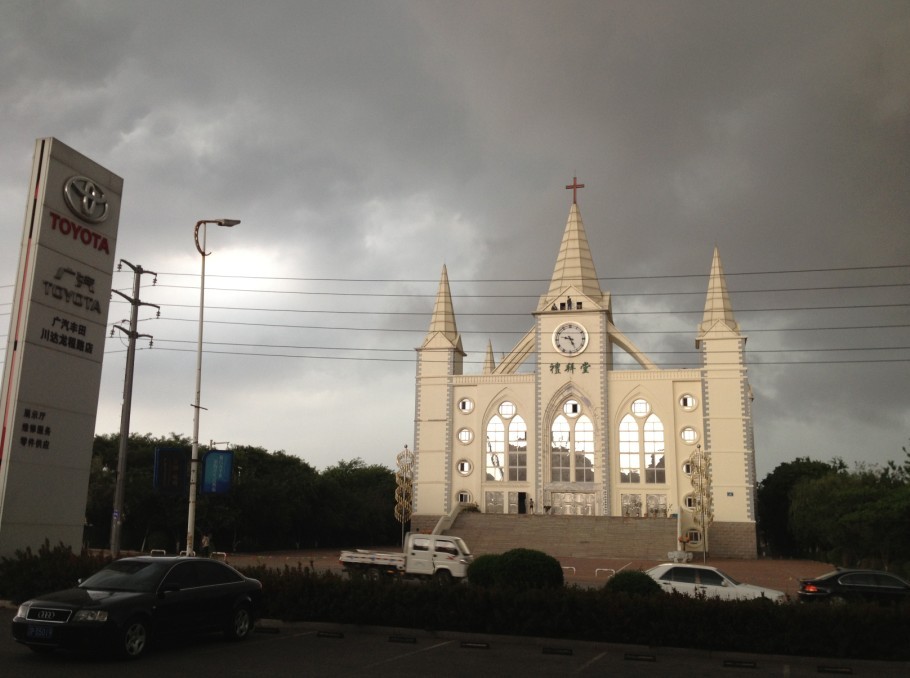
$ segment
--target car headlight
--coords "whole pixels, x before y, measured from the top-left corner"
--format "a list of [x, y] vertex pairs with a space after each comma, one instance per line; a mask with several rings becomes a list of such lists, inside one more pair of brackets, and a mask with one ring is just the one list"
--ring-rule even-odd
[[100, 610], [90, 610], [84, 609], [76, 612], [73, 618], [73, 622], [105, 622], [108, 618], [108, 612]]
[[25, 619], [30, 608], [30, 603], [22, 603], [18, 608], [16, 615], [16, 617]]

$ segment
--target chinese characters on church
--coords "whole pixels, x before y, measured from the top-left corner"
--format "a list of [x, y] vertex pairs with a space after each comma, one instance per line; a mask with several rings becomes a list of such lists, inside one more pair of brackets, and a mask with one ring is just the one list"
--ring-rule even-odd
[[565, 364], [557, 363], [550, 363], [549, 367], [550, 373], [554, 374], [569, 373], [575, 373], [577, 369], [580, 373], [585, 374], [589, 373], [591, 366], [589, 362], [583, 362], [576, 367], [576, 363], [570, 362]]

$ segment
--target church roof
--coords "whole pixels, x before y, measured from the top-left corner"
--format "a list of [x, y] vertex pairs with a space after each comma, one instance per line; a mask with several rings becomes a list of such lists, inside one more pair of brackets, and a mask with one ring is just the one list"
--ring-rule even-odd
[[715, 246], [703, 318], [699, 328], [699, 337], [715, 328], [739, 332], [739, 325], [735, 320], [728, 292], [724, 273], [718, 249]]
[[599, 304], [604, 296], [601, 289], [583, 223], [577, 203], [573, 203], [571, 207], [548, 293], [545, 296], [542, 306], [565, 292], [567, 288], [573, 287]]
[[434, 335], [439, 334], [443, 336], [454, 345], [458, 345], [460, 340], [457, 329], [446, 266], [443, 265], [440, 281], [425, 345]]

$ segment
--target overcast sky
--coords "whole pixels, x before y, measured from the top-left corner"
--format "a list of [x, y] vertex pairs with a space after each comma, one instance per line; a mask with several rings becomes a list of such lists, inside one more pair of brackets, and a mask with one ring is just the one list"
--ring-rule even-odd
[[[441, 1], [399, 2], [5, 0], [0, 7], [0, 331], [6, 335], [35, 138], [56, 137], [125, 179], [117, 256], [160, 275], [143, 277], [142, 300], [161, 305], [161, 320], [145, 308], [139, 330], [155, 337], [137, 353], [131, 431], [159, 435], [192, 433], [200, 259], [192, 241], [197, 219], [241, 218], [236, 229], [209, 228], [201, 439], [285, 450], [320, 469], [354, 457], [392, 467], [404, 443], [413, 446], [415, 354], [425, 335], [442, 265], [448, 270], [469, 372], [479, 372], [488, 340], [499, 358], [531, 327], [537, 299], [548, 287], [572, 197], [563, 187], [579, 176], [579, 204], [602, 286], [613, 293], [615, 322], [662, 367], [695, 366], [694, 332], [701, 317], [713, 247], [719, 246], [737, 319], [747, 335], [759, 479], [796, 456], [878, 464], [902, 458], [910, 433], [910, 7], [906, 1]], [[117, 335], [106, 346], [97, 433], [119, 432], [126, 354]], [[129, 304], [113, 301], [109, 321], [125, 322]], [[129, 294], [133, 275], [125, 267], [114, 285]]]

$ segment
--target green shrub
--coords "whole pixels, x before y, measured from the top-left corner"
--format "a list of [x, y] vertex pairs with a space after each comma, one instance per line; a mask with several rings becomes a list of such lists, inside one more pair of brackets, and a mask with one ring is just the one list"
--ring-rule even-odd
[[558, 560], [540, 551], [520, 548], [508, 551], [502, 554], [485, 554], [475, 559], [468, 568], [468, 580], [472, 585], [489, 588], [494, 587], [510, 590], [561, 588], [564, 584], [564, 575]]
[[500, 557], [499, 567], [500, 585], [506, 588], [561, 588], [564, 584], [564, 575], [560, 564], [558, 560], [540, 551], [518, 548], [506, 552]]
[[29, 548], [16, 551], [14, 558], [0, 557], [0, 597], [18, 603], [41, 594], [73, 587], [79, 580], [92, 574], [103, 567], [110, 559], [92, 555], [84, 552], [78, 555], [74, 554], [71, 548], [61, 543], [51, 549], [47, 539], [36, 554]]
[[658, 583], [652, 578], [644, 572], [639, 570], [626, 570], [617, 573], [606, 582], [604, 590], [615, 593], [625, 593], [629, 595], [643, 597], [657, 595], [661, 595], [663, 591]]
[[492, 587], [496, 585], [497, 581], [500, 557], [502, 557], [498, 554], [486, 554], [476, 557], [472, 563], [468, 566], [467, 575], [469, 583], [473, 585], [487, 587]]

